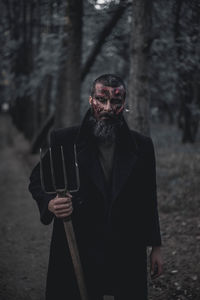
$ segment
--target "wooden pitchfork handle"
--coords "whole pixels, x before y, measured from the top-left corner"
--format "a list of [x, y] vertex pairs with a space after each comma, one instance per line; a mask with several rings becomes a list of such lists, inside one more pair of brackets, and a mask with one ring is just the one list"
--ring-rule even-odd
[[[66, 236], [67, 239], [70, 252], [72, 261], [74, 268], [75, 274], [77, 281], [78, 286], [81, 298], [81, 300], [89, 300], [85, 283], [83, 271], [80, 258], [77, 244], [75, 234], [73, 227], [72, 221], [70, 216], [66, 218], [63, 218], [64, 227]], [[64, 197], [67, 195], [59, 192], [58, 197]]]

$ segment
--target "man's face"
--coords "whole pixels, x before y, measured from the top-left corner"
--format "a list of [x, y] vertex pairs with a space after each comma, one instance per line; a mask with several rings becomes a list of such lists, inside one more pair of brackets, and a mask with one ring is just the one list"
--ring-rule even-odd
[[104, 86], [103, 84], [99, 83], [97, 83], [95, 87], [95, 91], [93, 97], [88, 98], [91, 106], [92, 106], [94, 116], [97, 121], [102, 120], [107, 120], [118, 117], [122, 114], [124, 108], [125, 96], [125, 91], [123, 86], [115, 87]]

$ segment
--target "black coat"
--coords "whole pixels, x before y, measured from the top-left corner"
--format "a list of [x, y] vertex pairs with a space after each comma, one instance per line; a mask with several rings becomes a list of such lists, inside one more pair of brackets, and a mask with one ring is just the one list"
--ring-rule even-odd
[[[73, 170], [70, 163], [73, 159], [73, 145], [76, 144], [80, 174], [80, 191], [73, 196], [73, 209], [72, 219], [76, 236], [87, 285], [90, 294], [102, 289], [105, 294], [112, 293], [125, 293], [129, 295], [140, 291], [141, 296], [138, 300], [146, 299], [147, 288], [146, 251], [146, 246], [160, 246], [161, 242], [156, 194], [156, 177], [154, 149], [151, 139], [129, 129], [125, 121], [124, 122], [117, 139], [114, 157], [112, 183], [111, 187], [107, 186], [104, 174], [98, 156], [98, 150], [91, 136], [87, 120], [90, 113], [88, 111], [81, 126], [53, 131], [51, 135], [51, 146], [63, 145], [65, 157], [69, 162], [67, 166], [69, 174]], [[62, 220], [56, 218], [48, 209], [48, 202], [55, 196], [46, 194], [41, 190], [39, 164], [33, 169], [30, 179], [29, 189], [33, 197], [37, 202], [40, 212], [42, 223], [47, 224], [54, 220], [50, 252], [49, 264], [47, 280], [46, 299], [61, 299], [78, 300], [79, 298], [71, 260], [63, 226]]]

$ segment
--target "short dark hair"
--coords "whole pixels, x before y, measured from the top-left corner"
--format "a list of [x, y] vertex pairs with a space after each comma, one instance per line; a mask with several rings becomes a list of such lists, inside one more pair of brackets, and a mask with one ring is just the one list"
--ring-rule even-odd
[[125, 99], [126, 93], [126, 87], [124, 82], [119, 76], [112, 74], [104, 74], [95, 79], [92, 85], [91, 91], [91, 95], [92, 97], [94, 96], [95, 88], [96, 84], [99, 83], [103, 84], [105, 86], [114, 87], [118, 87], [122, 85], [124, 89], [125, 92], [124, 97]]

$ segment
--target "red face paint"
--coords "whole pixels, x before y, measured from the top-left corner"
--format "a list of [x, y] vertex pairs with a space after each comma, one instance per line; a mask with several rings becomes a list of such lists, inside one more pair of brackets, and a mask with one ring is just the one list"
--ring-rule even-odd
[[119, 88], [116, 88], [114, 91], [114, 95], [117, 95], [115, 96], [120, 95], [120, 91], [121, 92]]
[[108, 87], [103, 85], [99, 83], [96, 84], [96, 85], [94, 97], [92, 99], [92, 108], [93, 106], [94, 115], [97, 120], [101, 119], [101, 117], [107, 113], [111, 114], [118, 115], [123, 112], [124, 106], [125, 96], [125, 92], [123, 86], [117, 87], [118, 88]]
[[94, 113], [95, 118], [98, 120], [100, 119], [100, 116], [103, 111], [103, 108], [99, 102], [94, 99], [92, 99], [92, 105]]

